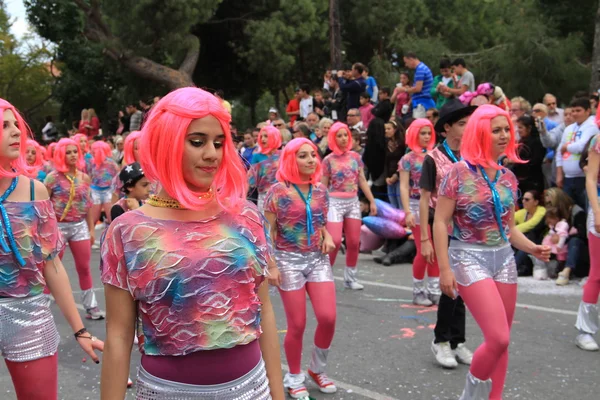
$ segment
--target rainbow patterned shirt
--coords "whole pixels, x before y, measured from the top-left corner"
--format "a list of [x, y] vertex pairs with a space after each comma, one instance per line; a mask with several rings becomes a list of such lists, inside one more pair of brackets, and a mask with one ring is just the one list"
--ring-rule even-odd
[[412, 151], [402, 157], [398, 165], [400, 171], [405, 171], [409, 172], [409, 186], [410, 190], [409, 196], [413, 199], [420, 199], [420, 189], [419, 184], [422, 172], [422, 168], [425, 157], [425, 154], [418, 154]]
[[117, 164], [112, 159], [107, 157], [103, 163], [99, 167], [92, 161], [89, 166], [88, 175], [90, 176], [91, 182], [92, 187], [97, 188], [110, 188], [114, 177], [118, 176], [120, 170]]
[[364, 165], [360, 155], [353, 151], [346, 151], [343, 155], [337, 155], [332, 153], [325, 157], [322, 164], [323, 170], [323, 176], [329, 178], [329, 191], [331, 194], [336, 193], [357, 193], [360, 173], [364, 168]]
[[[600, 154], [600, 134], [599, 134], [597, 135], [596, 135], [591, 139], [589, 147], [589, 151], [592, 151], [598, 154]], [[597, 184], [598, 191], [600, 194], [600, 171], [598, 175]]]
[[69, 201], [71, 184], [63, 172], [53, 171], [48, 175], [44, 181], [45, 185], [51, 194], [50, 200], [52, 201], [58, 222], [79, 222], [85, 218], [92, 204], [90, 193], [90, 185], [78, 178], [75, 179], [75, 195], [71, 206], [62, 220], [62, 216]]
[[263, 194], [267, 192], [271, 186], [277, 182], [276, 176], [279, 166], [279, 162], [281, 151], [277, 150], [271, 154], [264, 160], [256, 164], [253, 164], [248, 171], [248, 180], [250, 188], [256, 187], [259, 193]]

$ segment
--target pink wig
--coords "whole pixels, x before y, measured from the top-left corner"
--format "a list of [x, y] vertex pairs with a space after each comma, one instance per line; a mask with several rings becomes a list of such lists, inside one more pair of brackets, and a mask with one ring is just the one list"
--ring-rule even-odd
[[124, 145], [124, 163], [127, 165], [131, 164], [137, 161], [135, 157], [134, 151], [135, 147], [135, 142], [141, 135], [141, 131], [134, 131], [129, 134], [125, 140]]
[[179, 201], [185, 208], [199, 210], [212, 200], [200, 198], [201, 193], [191, 192], [184, 179], [182, 162], [185, 140], [190, 123], [194, 120], [209, 117], [217, 119], [225, 136], [221, 161], [212, 184], [218, 202], [224, 209], [237, 212], [245, 202], [248, 187], [246, 170], [237, 151], [232, 139], [229, 125], [231, 117], [215, 96], [199, 88], [185, 87], [171, 92], [160, 100], [151, 110], [143, 127], [138, 148], [143, 156], [140, 162], [148, 179], [159, 182], [168, 194]]
[[39, 170], [40, 169], [36, 167], [40, 167], [44, 165], [44, 160], [42, 154], [42, 150], [43, 148], [38, 142], [34, 141], [36, 140], [28, 139], [26, 143], [26, 152], [29, 147], [33, 147], [36, 151], [36, 157], [34, 163], [29, 166], [34, 167], [35, 167]]
[[[258, 142], [259, 146], [259, 153], [264, 154], [269, 154], [274, 151], [280, 148], [282, 144], [282, 140], [281, 133], [278, 129], [270, 125], [261, 128], [259, 134], [259, 138]], [[263, 149], [262, 140], [262, 134], [266, 132], [268, 137], [266, 148], [265, 146]]]
[[[79, 133], [77, 134], [75, 134], [72, 139], [77, 143], [78, 147], [80, 150], [80, 152], [84, 154], [89, 152], [90, 151], [88, 138], [87, 137], [85, 134]], [[86, 140], [86, 144], [85, 148], [81, 148], [80, 146], [80, 142], [81, 138], [85, 138]]]
[[493, 159], [491, 136], [492, 138], [491, 120], [498, 116], [502, 116], [506, 118], [510, 127], [510, 136], [505, 153], [508, 159], [515, 163], [525, 163], [526, 161], [521, 160], [516, 153], [517, 147], [515, 137], [514, 126], [508, 113], [500, 108], [493, 105], [482, 105], [477, 108], [470, 118], [465, 128], [460, 151], [462, 157], [472, 165], [479, 165], [485, 168], [503, 169], [498, 164], [498, 160]]
[[27, 164], [25, 154], [27, 141], [32, 135], [29, 127], [20, 114], [13, 105], [0, 97], [0, 126], [3, 126], [4, 122], [3, 117], [4, 111], [9, 110], [13, 112], [20, 131], [21, 131], [20, 142], [19, 156], [10, 163], [11, 167], [15, 171], [7, 170], [0, 166], [0, 177], [15, 177], [21, 174], [29, 174], [31, 169]]
[[[352, 136], [349, 128], [346, 124], [339, 122], [335, 122], [330, 128], [327, 135], [328, 142], [328, 146], [334, 154], [339, 155], [343, 154], [352, 148]], [[348, 144], [346, 149], [342, 151], [337, 144], [336, 136], [339, 130], [345, 129], [348, 134]]]
[[55, 148], [53, 160], [55, 169], [60, 172], [66, 172], [70, 169], [66, 164], [66, 150], [68, 146], [75, 146], [78, 151], [78, 160], [76, 166], [76, 168], [83, 171], [85, 168], [85, 163], [83, 154], [77, 142], [72, 139], [66, 138], [62, 138], [57, 144]]
[[432, 150], [435, 145], [436, 141], [435, 131], [433, 125], [428, 119], [420, 118], [413, 121], [408, 128], [406, 135], [406, 144], [413, 152], [417, 153], [421, 153], [423, 149], [419, 143], [419, 138], [421, 129], [428, 126], [431, 130], [431, 139], [428, 145], [427, 150]]
[[[277, 180], [284, 182], [289, 182], [295, 184], [317, 184], [321, 180], [322, 170], [321, 161], [318, 155], [318, 150], [315, 144], [311, 141], [305, 138], [297, 138], [290, 141], [284, 148], [280, 157], [279, 168], [276, 175]], [[300, 148], [306, 144], [310, 145], [317, 155], [317, 166], [313, 174], [308, 181], [303, 181], [300, 176], [296, 156]]]
[[54, 142], [50, 144], [49, 143], [48, 148], [46, 154], [46, 161], [50, 161], [54, 159], [53, 158], [54, 152], [57, 144], [58, 143]]
[[101, 141], [97, 141], [92, 144], [91, 149], [95, 166], [100, 167], [104, 162], [107, 158], [111, 157], [112, 153], [110, 146], [105, 142]]

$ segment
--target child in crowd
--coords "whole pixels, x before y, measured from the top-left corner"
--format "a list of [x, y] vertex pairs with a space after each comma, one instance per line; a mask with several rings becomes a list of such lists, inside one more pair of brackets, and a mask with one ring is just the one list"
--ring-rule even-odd
[[150, 182], [145, 176], [143, 170], [138, 162], [133, 162], [133, 163], [125, 166], [119, 174], [119, 178], [122, 184], [122, 190], [126, 195], [113, 205], [111, 209], [111, 221], [128, 211], [138, 209], [142, 204], [142, 202], [148, 198], [150, 194]]
[[546, 210], [545, 220], [549, 230], [543, 239], [542, 244], [551, 247], [551, 256], [549, 262], [543, 262], [536, 260], [533, 273], [534, 279], [543, 280], [556, 277], [557, 272], [563, 268], [565, 264], [568, 250], [565, 244], [569, 234], [569, 227], [568, 223], [565, 219], [561, 219], [557, 208], [551, 207]]

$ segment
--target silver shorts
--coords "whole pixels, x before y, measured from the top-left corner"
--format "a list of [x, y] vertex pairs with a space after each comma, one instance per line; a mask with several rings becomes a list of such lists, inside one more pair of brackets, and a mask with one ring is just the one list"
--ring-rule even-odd
[[597, 237], [600, 237], [600, 233], [596, 232], [595, 225], [594, 213], [591, 208], [588, 210], [587, 219], [587, 231]]
[[275, 250], [275, 256], [277, 265], [282, 278], [282, 282], [279, 288], [284, 291], [292, 291], [302, 289], [307, 282], [333, 282], [333, 276], [328, 255], [320, 252], [307, 252], [305, 253]]
[[235, 380], [225, 383], [213, 385], [195, 385], [187, 384], [161, 379], [150, 374], [140, 366], [138, 370], [136, 400], [267, 400], [271, 399], [269, 383], [266, 373], [264, 361], [261, 359], [257, 366], [245, 375]]
[[260, 213], [264, 214], [264, 205], [266, 197], [266, 193], [259, 193], [258, 195], [257, 202], [257, 206]]
[[59, 222], [58, 226], [61, 233], [65, 242], [89, 240], [90, 239], [90, 235], [87, 222], [84, 220], [77, 222]]
[[409, 199], [409, 208], [412, 214], [414, 215], [416, 224], [420, 224], [419, 218], [420, 214], [419, 208], [420, 200], [418, 199], [411, 199], [413, 198]]
[[5, 359], [15, 362], [23, 362], [35, 360], [54, 355], [57, 351], [60, 339], [50, 308], [50, 298], [44, 294], [25, 298], [0, 298], [0, 351]]
[[448, 252], [450, 264], [455, 276], [457, 283], [463, 286], [468, 286], [479, 281], [486, 279], [492, 279], [496, 282], [508, 284], [517, 284], [517, 275], [516, 264], [513, 251], [511, 245], [508, 243], [498, 246], [489, 246], [467, 243], [456, 240], [451, 240]]
[[354, 219], [362, 219], [358, 197], [348, 198], [340, 198], [330, 197], [329, 202], [329, 209], [327, 217], [327, 222], [343, 222], [345, 218]]
[[110, 188], [100, 190], [91, 188], [91, 198], [94, 205], [99, 205], [103, 204], [112, 203], [112, 198], [113, 192], [112, 188], [108, 187]]

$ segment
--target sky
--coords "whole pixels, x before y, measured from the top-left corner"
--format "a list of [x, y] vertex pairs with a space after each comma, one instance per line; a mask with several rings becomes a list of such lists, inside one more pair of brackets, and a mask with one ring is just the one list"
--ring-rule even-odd
[[12, 32], [18, 40], [27, 32], [29, 28], [29, 24], [26, 18], [26, 13], [24, 5], [22, 0], [5, 0], [6, 5], [8, 13], [14, 22], [11, 28]]

